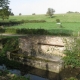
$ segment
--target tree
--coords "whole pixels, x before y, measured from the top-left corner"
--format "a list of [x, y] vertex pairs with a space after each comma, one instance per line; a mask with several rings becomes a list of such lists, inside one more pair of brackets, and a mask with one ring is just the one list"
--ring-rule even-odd
[[69, 11], [66, 13], [75, 13], [73, 11]]
[[10, 1], [8, 0], [0, 0], [0, 7], [4, 7], [8, 6], [8, 5]]
[[19, 17], [20, 16], [23, 14], [19, 13]]
[[8, 5], [9, 5], [9, 2], [11, 1], [7, 0], [0, 0], [0, 16], [4, 21], [4, 19], [8, 19], [10, 14], [11, 10]]
[[32, 13], [32, 15], [37, 15], [34, 13]]
[[10, 12], [10, 16], [14, 16], [14, 13], [12, 12]]
[[55, 10], [51, 8], [48, 8], [47, 15], [49, 15], [51, 18], [53, 14], [54, 14]]

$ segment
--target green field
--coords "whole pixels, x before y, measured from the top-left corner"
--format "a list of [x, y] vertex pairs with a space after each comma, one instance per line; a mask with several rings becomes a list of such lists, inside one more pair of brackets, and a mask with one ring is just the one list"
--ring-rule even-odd
[[29, 15], [15, 16], [10, 16], [9, 20], [46, 20], [48, 22], [56, 22], [56, 19], [60, 19], [61, 22], [80, 22], [80, 13], [70, 13], [68, 14], [55, 14], [54, 13], [53, 18], [48, 17], [50, 16], [42, 15]]
[[46, 30], [53, 29], [64, 29], [76, 31], [80, 31], [80, 23], [79, 22], [73, 23], [75, 22], [68, 22], [70, 23], [66, 22], [62, 23], [62, 28], [60, 28], [58, 24], [50, 22], [46, 22], [48, 23], [27, 23], [23, 24], [10, 27], [6, 27], [9, 28], [20, 28], [21, 30], [21, 28], [34, 29], [39, 29], [37, 28], [42, 29], [48, 29]]
[[[5, 28], [17, 28], [15, 29], [19, 28], [22, 29], [20, 28], [34, 29], [45, 29], [49, 31], [53, 31], [51, 30], [55, 29], [70, 30], [74, 32], [78, 33], [79, 30], [80, 32], [80, 13], [70, 13], [66, 14], [55, 14], [54, 13], [53, 18], [48, 17], [50, 16], [42, 15], [28, 15], [14, 16], [10, 16], [9, 20], [12, 21], [28, 20], [44, 20], [47, 22], [43, 23], [26, 23], [19, 25], [17, 25], [9, 27], [8, 26]], [[56, 19], [60, 19], [60, 22], [62, 23], [62, 27], [61, 29], [57, 23], [56, 25]]]

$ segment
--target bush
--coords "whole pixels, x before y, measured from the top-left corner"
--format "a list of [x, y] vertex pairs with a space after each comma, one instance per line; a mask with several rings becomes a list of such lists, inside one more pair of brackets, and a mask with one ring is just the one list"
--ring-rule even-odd
[[78, 37], [72, 37], [71, 41], [69, 41], [65, 40], [66, 44], [66, 48], [64, 54], [66, 55], [63, 59], [65, 63], [65, 65], [73, 67], [80, 67], [80, 38]]
[[0, 56], [5, 56], [7, 51], [11, 51], [9, 52], [15, 51], [19, 49], [19, 48], [18, 44], [19, 46], [18, 39], [17, 37], [12, 37], [14, 38], [10, 37], [12, 38], [3, 38], [2, 41], [3, 48], [0, 53]]
[[20, 21], [11, 21], [7, 22], [3, 21], [4, 22], [0, 22], [0, 26], [5, 26], [3, 27], [8, 26], [12, 26], [22, 24], [22, 22]]
[[63, 36], [71, 36], [72, 35], [72, 31], [71, 30], [59, 29], [53, 29], [49, 31], [48, 34], [50, 35]]
[[9, 27], [10, 26], [19, 25], [25, 23], [43, 23], [47, 21], [43, 20], [23, 20], [23, 19], [19, 21], [13, 21], [9, 20], [11, 21], [8, 21], [4, 22], [6, 21], [1, 21], [0, 24], [0, 26], [5, 26], [3, 27], [8, 26]]
[[70, 30], [58, 29], [54, 29], [47, 31], [49, 30], [41, 29], [28, 29], [24, 28], [20, 29], [8, 28], [6, 29], [1, 29], [1, 32], [4, 33], [4, 32], [7, 33], [13, 33], [17, 34], [15, 33], [20, 34], [33, 34], [46, 35], [50, 35], [63, 36], [71, 36], [72, 35], [72, 31]]
[[5, 33], [16, 33], [16, 29], [12, 28], [7, 28], [6, 30], [5, 28]]
[[37, 15], [34, 13], [32, 13], [32, 15]]
[[43, 23], [47, 21], [44, 20], [21, 20], [22, 23]]
[[17, 33], [20, 34], [48, 34], [48, 31], [43, 29], [27, 29], [23, 28], [25, 29], [17, 29]]
[[75, 77], [71, 77], [65, 80], [79, 80], [75, 78]]
[[11, 78], [11, 80], [30, 80], [30, 78], [26, 78], [23, 76], [13, 76], [15, 77]]
[[30, 80], [30, 77], [27, 77], [27, 78], [23, 76], [18, 76], [14, 74], [11, 74], [8, 70], [2, 71], [0, 69], [0, 80]]
[[60, 19], [56, 19], [56, 22], [59, 23], [60, 23]]
[[4, 33], [5, 31], [6, 30], [0, 27], [0, 33]]

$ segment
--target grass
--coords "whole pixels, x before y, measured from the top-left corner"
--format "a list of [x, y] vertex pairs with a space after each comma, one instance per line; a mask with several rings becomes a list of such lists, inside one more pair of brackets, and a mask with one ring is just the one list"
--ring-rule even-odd
[[[28, 20], [46, 20], [46, 22], [44, 23], [26, 23], [19, 25], [17, 25], [9, 27], [8, 26], [5, 28], [14, 28], [18, 29], [16, 28], [23, 29], [21, 28], [32, 29], [45, 29], [49, 31], [53, 31], [51, 30], [55, 29], [70, 30], [76, 32], [80, 31], [80, 13], [69, 13], [65, 14], [55, 14], [54, 13], [53, 18], [48, 17], [50, 16], [42, 15], [28, 15], [14, 16], [10, 16], [9, 20], [4, 20], [7, 21], [12, 20], [13, 21]], [[63, 27], [61, 29], [57, 23], [56, 25], [56, 19], [60, 19], [61, 22]]]
[[53, 18], [49, 18], [51, 17], [44, 15], [46, 14], [42, 15], [29, 15], [15, 16], [10, 16], [9, 20], [46, 20], [48, 22], [56, 22], [56, 19], [60, 19], [62, 23], [63, 22], [80, 22], [80, 13], [72, 13], [68, 14], [69, 13], [65, 14], [55, 14], [54, 13]]
[[20, 25], [18, 25], [10, 27], [5, 27], [8, 28], [13, 28], [18, 29], [16, 28], [22, 29], [20, 28], [33, 29], [44, 29], [48, 30], [55, 29], [60, 29], [71, 30], [76, 32], [80, 31], [80, 23], [78, 22], [63, 22], [62, 24], [62, 28], [60, 28], [58, 24], [51, 22], [48, 22], [44, 23], [27, 23]]
[[[9, 19], [10, 20], [14, 21], [18, 20], [16, 21], [23, 20], [46, 20], [48, 22], [56, 22], [56, 19], [60, 19], [61, 22], [80, 22], [80, 13], [69, 13], [65, 14], [55, 14], [54, 13], [53, 18], [49, 18], [51, 17], [44, 15], [46, 14], [38, 15], [28, 15], [14, 16], [10, 16]], [[1, 22], [3, 20], [1, 19], [0, 19]], [[8, 20], [4, 20], [7, 21], [8, 21]]]

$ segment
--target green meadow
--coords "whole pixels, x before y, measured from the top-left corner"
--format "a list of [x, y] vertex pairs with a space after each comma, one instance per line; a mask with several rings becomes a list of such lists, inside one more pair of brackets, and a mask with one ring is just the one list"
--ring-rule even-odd
[[41, 14], [43, 15], [28, 15], [14, 16], [10, 16], [9, 20], [16, 20], [14, 21], [19, 20], [46, 20], [48, 22], [56, 22], [56, 19], [60, 19], [61, 22], [80, 22], [80, 13], [68, 13], [64, 14], [55, 14], [54, 13], [53, 18], [48, 17], [50, 16], [45, 15]]
[[77, 23], [73, 22], [63, 22], [62, 24], [62, 28], [60, 28], [58, 24], [50, 22], [45, 22], [47, 23], [27, 23], [23, 24], [10, 27], [6, 27], [9, 28], [15, 28], [16, 29], [17, 28], [22, 29], [20, 28], [33, 29], [47, 29], [45, 30], [54, 29], [64, 29], [76, 31], [80, 31], [80, 22], [75, 22]]
[[[64, 14], [55, 14], [54, 13], [53, 18], [48, 17], [50, 16], [44, 15], [27, 15], [15, 16], [11, 16], [10, 15], [9, 20], [6, 21], [14, 21], [29, 20], [44, 20], [47, 22], [41, 23], [26, 23], [18, 25], [8, 27], [8, 26], [5, 28], [12, 28], [19, 29], [17, 28], [22, 29], [22, 28], [31, 29], [44, 29], [49, 31], [53, 31], [54, 29], [58, 30], [56, 29], [60, 30], [58, 29], [66, 30], [70, 30], [74, 32], [78, 33], [79, 30], [80, 32], [80, 13], [68, 13]], [[56, 24], [56, 19], [60, 19], [60, 20], [62, 27], [61, 29], [59, 26], [59, 24]]]

